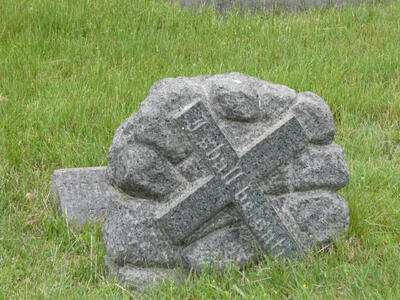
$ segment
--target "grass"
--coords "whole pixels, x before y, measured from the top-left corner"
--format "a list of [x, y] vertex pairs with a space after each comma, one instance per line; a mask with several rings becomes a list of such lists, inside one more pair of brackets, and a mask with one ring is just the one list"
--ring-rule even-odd
[[118, 1], [32, 0], [28, 1], [0, 0], [0, 299], [129, 299], [130, 293], [111, 278], [105, 276], [103, 262], [104, 251], [101, 240], [101, 223], [76, 230], [59, 216], [49, 201], [49, 180], [54, 169], [103, 165], [114, 132], [121, 122], [137, 109], [153, 82], [166, 77], [189, 76], [237, 71], [292, 87], [298, 91], [310, 90], [323, 97], [332, 110], [337, 128], [336, 142], [345, 149], [351, 176], [350, 184], [339, 192], [349, 203], [351, 222], [347, 238], [327, 253], [313, 253], [303, 261], [287, 263], [271, 260], [244, 270], [231, 269], [223, 275], [209, 270], [180, 285], [166, 282], [163, 286], [136, 297], [152, 299], [283, 299], [400, 298], [400, 17], [400, 1], [377, 2], [370, 5], [346, 6], [341, 9], [312, 10], [306, 13], [274, 13], [268, 16], [239, 15], [234, 13], [221, 17], [208, 10], [193, 13], [168, 2], [152, 0]]

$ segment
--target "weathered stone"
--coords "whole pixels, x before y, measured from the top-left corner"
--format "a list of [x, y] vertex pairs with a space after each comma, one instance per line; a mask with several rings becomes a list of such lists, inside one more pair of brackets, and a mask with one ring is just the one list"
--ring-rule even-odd
[[194, 182], [194, 181], [211, 174], [211, 173], [204, 162], [202, 160], [196, 153], [193, 153], [190, 157], [177, 166], [178, 171], [190, 182]]
[[[313, 190], [315, 191], [301, 192], [276, 196], [269, 195], [266, 198], [273, 206], [281, 219], [286, 226], [301, 244], [303, 249], [310, 249], [318, 245], [323, 246], [327, 244], [331, 241], [333, 236], [344, 236], [347, 230], [349, 222], [349, 216], [348, 207], [345, 201], [335, 193], [324, 190]], [[205, 238], [199, 239], [184, 249], [182, 253], [185, 263], [194, 268], [198, 269], [207, 265], [218, 265], [222, 270], [225, 264], [232, 264], [241, 265], [249, 261], [256, 260], [260, 251], [255, 243], [255, 239], [246, 225], [241, 220], [237, 220], [234, 224], [215, 231]]]
[[198, 240], [191, 244], [183, 250], [182, 254], [185, 264], [195, 269], [200, 269], [206, 266], [213, 266], [219, 269], [224, 269], [226, 265], [235, 265], [242, 266], [252, 260], [257, 259], [257, 248], [254, 237], [246, 225], [239, 223], [214, 231], [205, 238]]
[[171, 119], [170, 114], [175, 112], [181, 108], [186, 106], [194, 101], [203, 101], [208, 98], [206, 90], [204, 88], [204, 83], [208, 76], [197, 76], [199, 77], [187, 78], [183, 77], [163, 79], [153, 84], [145, 101], [140, 104], [139, 114], [142, 116], [150, 116], [154, 118], [167, 119]]
[[105, 263], [107, 267], [109, 274], [115, 276], [121, 281], [125, 282], [131, 288], [138, 291], [144, 291], [149, 288], [159, 285], [165, 280], [171, 281], [179, 283], [184, 279], [185, 275], [184, 270], [177, 268], [164, 268], [142, 267], [137, 267], [127, 264], [122, 267], [116, 266], [112, 259], [105, 257]]
[[312, 143], [319, 144], [328, 144], [333, 141], [336, 129], [334, 124], [332, 115], [328, 106], [323, 100], [323, 99], [311, 92], [304, 92], [297, 95], [297, 104], [291, 109], [307, 133]]
[[115, 199], [110, 203], [110, 207], [106, 215], [102, 230], [103, 234], [103, 241], [108, 257], [114, 261], [117, 265], [122, 266], [126, 264], [143, 267], [162, 267], [175, 266], [179, 260], [179, 248], [175, 247], [156, 225], [154, 221], [155, 213], [157, 209], [157, 202], [153, 202], [142, 199], [127, 197], [120, 199]]
[[265, 176], [273, 169], [304, 148], [308, 140], [299, 123], [293, 118], [284, 123], [273, 133], [256, 142], [240, 159], [222, 133], [203, 103], [199, 102], [189, 108], [177, 118], [178, 123], [187, 134], [197, 150], [209, 164], [216, 176], [208, 179], [187, 195], [183, 195], [172, 209], [167, 210], [159, 219], [161, 225], [175, 243], [179, 243], [192, 233], [210, 218], [232, 201], [239, 211], [262, 247], [266, 252], [274, 250], [290, 255], [300, 251], [287, 229], [282, 226], [274, 210], [263, 198], [261, 189], [251, 180], [259, 180]]
[[279, 215], [286, 226], [291, 229], [297, 240], [301, 242], [303, 248], [309, 249], [315, 246], [323, 246], [330, 242], [335, 237], [341, 237], [346, 234], [349, 222], [349, 211], [346, 202], [334, 192], [323, 190], [315, 190], [311, 191], [285, 194], [278, 196], [268, 196], [267, 198], [276, 209]]
[[161, 284], [164, 280], [172, 281], [177, 283], [181, 282], [184, 276], [183, 270], [175, 268], [149, 268], [151, 267], [141, 268], [129, 266], [125, 266], [118, 270], [118, 275], [124, 282], [131, 283], [131, 287], [144, 291], [146, 288], [150, 288]]
[[[332, 115], [323, 100], [310, 92], [298, 94], [285, 86], [269, 83], [238, 72], [220, 75], [186, 78], [164, 79], [154, 84], [139, 109], [117, 129], [107, 157], [107, 179], [102, 174], [102, 188], [112, 192], [95, 194], [96, 200], [108, 203], [103, 228], [103, 239], [106, 250], [106, 266], [115, 274], [126, 281], [143, 286], [165, 276], [175, 278], [165, 268], [176, 270], [182, 264], [187, 268], [201, 269], [204, 265], [212, 265], [222, 269], [229, 263], [241, 265], [258, 258], [259, 253], [289, 257], [301, 255], [315, 246], [322, 246], [346, 231], [349, 222], [347, 205], [335, 192], [347, 183], [349, 177], [343, 150], [332, 142], [335, 131]], [[62, 193], [64, 198], [76, 198], [74, 189], [69, 189]], [[60, 185], [53, 184], [54, 194], [59, 194]], [[75, 186], [81, 194], [81, 187]], [[98, 213], [104, 214], [105, 208]]]
[[[330, 242], [333, 236], [342, 236], [346, 233], [349, 221], [348, 208], [346, 202], [339, 196], [335, 193], [324, 190], [314, 190], [316, 191], [303, 192], [273, 196], [271, 195], [266, 198], [274, 207], [287, 228], [289, 228], [297, 240], [301, 241], [303, 248], [309, 249], [317, 245], [323, 246]], [[232, 263], [240, 266], [244, 262], [256, 260], [260, 250], [254, 242], [255, 240], [250, 231], [241, 221], [236, 221], [234, 225], [228, 226], [215, 231], [205, 238], [199, 239], [184, 249], [182, 253], [185, 263], [197, 269], [207, 265], [218, 265], [222, 270], [224, 265]]]
[[294, 90], [282, 85], [264, 82], [257, 86], [257, 92], [259, 96], [259, 100], [261, 113], [262, 117], [266, 120], [275, 121], [288, 111], [291, 106], [295, 103], [296, 97], [296, 93]]
[[178, 176], [169, 162], [161, 157], [158, 153], [151, 148], [145, 145], [137, 143], [128, 143], [110, 159], [111, 155], [107, 158], [112, 162], [108, 167], [108, 177], [111, 183], [112, 183], [131, 196], [144, 197], [152, 199], [160, 199], [164, 196], [170, 193], [177, 188], [180, 183]]
[[309, 145], [304, 152], [292, 161], [277, 169], [269, 176], [265, 178], [264, 187], [264, 191], [269, 194], [278, 194], [315, 189], [319, 189], [338, 190], [344, 187], [349, 181], [349, 174], [344, 153], [341, 147], [334, 143], [322, 146], [316, 145]]
[[107, 210], [111, 200], [119, 197], [119, 192], [112, 187], [108, 182], [106, 178], [106, 167], [95, 167], [91, 168], [82, 168], [62, 169], [54, 171], [51, 180], [51, 195], [53, 201], [61, 212], [66, 215], [67, 219], [74, 221], [77, 225], [81, 225], [87, 222], [93, 222], [101, 220]]
[[235, 208], [229, 205], [224, 209], [222, 210], [202, 225], [199, 229], [195, 231], [189, 236], [184, 240], [184, 245], [189, 245], [195, 241], [200, 239], [217, 230], [225, 227], [231, 225], [241, 222], [242, 220], [241, 216]]
[[260, 115], [260, 110], [258, 98], [253, 89], [247, 83], [247, 81], [242, 81], [238, 79], [226, 77], [216, 77], [215, 80], [211, 81], [211, 97], [217, 112], [221, 114], [223, 118], [230, 120], [246, 122], [251, 121], [255, 121]]
[[157, 118], [142, 117], [135, 125], [135, 141], [151, 146], [158, 152], [163, 154], [171, 163], [176, 164], [188, 157], [191, 152], [191, 146], [186, 140], [181, 138], [177, 131], [178, 129], [175, 123], [171, 124], [171, 120], [165, 120]]
[[110, 182], [123, 191], [132, 196], [145, 197], [158, 200], [162, 200], [180, 185], [181, 177], [170, 164], [177, 164], [190, 155], [191, 148], [184, 136], [177, 131], [176, 124], [171, 124], [168, 112], [175, 111], [194, 100], [201, 100], [206, 98], [205, 90], [197, 82], [205, 81], [203, 77], [167, 79], [154, 83], [145, 101], [141, 103], [139, 112], [135, 113], [122, 124], [116, 131], [107, 158], [108, 165], [107, 174]]

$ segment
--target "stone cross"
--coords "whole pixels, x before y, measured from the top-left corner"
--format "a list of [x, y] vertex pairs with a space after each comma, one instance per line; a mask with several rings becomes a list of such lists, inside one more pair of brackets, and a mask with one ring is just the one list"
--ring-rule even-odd
[[232, 203], [236, 208], [254, 235], [262, 249], [268, 254], [281, 255], [289, 257], [302, 254], [302, 250], [278, 216], [275, 210], [265, 198], [258, 182], [273, 170], [285, 162], [306, 146], [309, 140], [298, 120], [293, 116], [270, 134], [266, 133], [247, 147], [239, 157], [220, 129], [204, 103], [200, 101], [195, 103], [174, 118], [192, 143], [195, 149], [207, 163], [213, 174], [207, 177], [198, 185], [174, 201], [174, 205], [163, 212], [157, 221], [175, 244], [179, 244], [202, 225], [225, 207]]

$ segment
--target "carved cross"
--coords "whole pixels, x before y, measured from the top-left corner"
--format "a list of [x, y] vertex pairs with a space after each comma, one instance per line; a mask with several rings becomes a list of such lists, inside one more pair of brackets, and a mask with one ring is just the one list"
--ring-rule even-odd
[[228, 205], [232, 203], [238, 211], [264, 251], [268, 254], [291, 256], [302, 254], [302, 250], [283, 223], [274, 209], [264, 196], [263, 192], [257, 183], [264, 177], [304, 148], [308, 142], [308, 137], [297, 119], [293, 116], [270, 134], [266, 134], [247, 146], [244, 152], [239, 157], [218, 126], [211, 114], [200, 100], [178, 115], [175, 119], [192, 143], [195, 149], [205, 160], [214, 174], [209, 176], [195, 188], [174, 201], [174, 205], [158, 217], [158, 221], [174, 243], [179, 244], [203, 224]]

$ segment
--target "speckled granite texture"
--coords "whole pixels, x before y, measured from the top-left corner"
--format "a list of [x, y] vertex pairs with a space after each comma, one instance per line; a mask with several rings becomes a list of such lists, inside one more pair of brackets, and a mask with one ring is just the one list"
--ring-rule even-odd
[[[101, 206], [98, 215], [104, 215], [103, 240], [107, 254], [106, 264], [111, 272], [132, 285], [141, 286], [159, 282], [165, 277], [178, 280], [179, 266], [189, 269], [199, 269], [210, 264], [222, 269], [229, 263], [241, 265], [256, 260], [260, 253], [297, 258], [316, 246], [323, 247], [338, 235], [344, 236], [349, 223], [348, 204], [335, 192], [348, 183], [349, 175], [343, 150], [333, 142], [335, 128], [329, 107], [320, 97], [310, 92], [297, 93], [286, 86], [270, 83], [241, 73], [229, 73], [211, 76], [168, 78], [155, 83], [140, 108], [117, 129], [107, 157], [107, 168], [92, 168], [88, 177], [88, 169], [57, 170], [52, 177], [53, 197], [63, 212], [68, 206], [67, 217], [85, 222], [83, 211], [92, 211]], [[81, 178], [85, 178], [85, 189], [80, 184]], [[62, 188], [74, 185], [74, 190]], [[87, 192], [92, 188], [93, 195]]]

